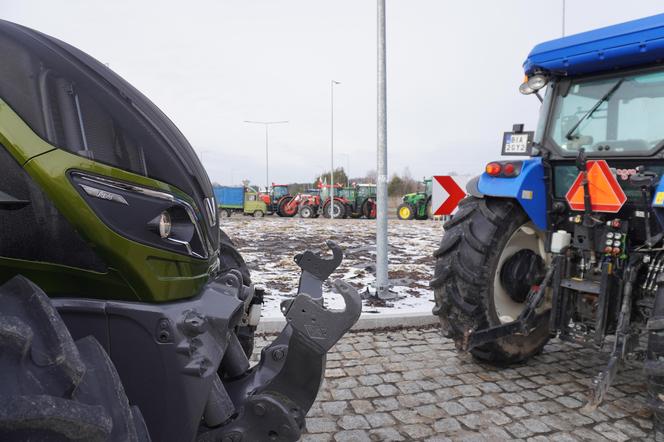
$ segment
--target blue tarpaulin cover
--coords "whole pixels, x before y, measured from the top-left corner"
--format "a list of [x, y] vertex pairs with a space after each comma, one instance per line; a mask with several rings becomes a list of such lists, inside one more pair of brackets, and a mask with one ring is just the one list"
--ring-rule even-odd
[[236, 208], [242, 208], [244, 200], [244, 187], [226, 186], [220, 186], [218, 187], [214, 187], [213, 190], [218, 204], [223, 207]]
[[576, 75], [609, 71], [617, 69], [655, 63], [664, 59], [664, 13], [649, 17], [594, 30], [538, 44], [531, 51], [523, 65], [526, 76], [538, 70], [545, 70], [555, 74], [572, 76]]

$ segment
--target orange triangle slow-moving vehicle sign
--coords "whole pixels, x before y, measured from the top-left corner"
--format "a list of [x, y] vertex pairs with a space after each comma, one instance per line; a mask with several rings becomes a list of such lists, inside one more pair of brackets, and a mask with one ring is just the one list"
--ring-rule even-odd
[[[625, 194], [609, 167], [605, 160], [593, 160], [587, 162], [588, 184], [591, 203], [591, 210], [597, 212], [605, 212], [614, 213], [619, 211], [627, 199]], [[566, 198], [572, 210], [579, 211], [584, 211], [584, 197], [583, 174], [581, 171], [567, 193]]]

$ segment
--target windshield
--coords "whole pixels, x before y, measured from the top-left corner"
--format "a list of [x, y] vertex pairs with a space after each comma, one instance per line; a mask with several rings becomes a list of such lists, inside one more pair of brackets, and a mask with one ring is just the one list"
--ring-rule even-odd
[[559, 84], [549, 128], [549, 137], [563, 152], [576, 154], [581, 147], [590, 152], [601, 155], [619, 155], [650, 152], [659, 147], [664, 139], [664, 127], [659, 120], [664, 113], [664, 72], [660, 71], [655, 72], [649, 71], [635, 74], [598, 79], [580, 80]]
[[274, 197], [276, 198], [280, 198], [288, 194], [288, 187], [286, 186], [274, 186], [273, 191]]
[[425, 188], [425, 192], [428, 196], [429, 195], [432, 193], [432, 180], [424, 180]]

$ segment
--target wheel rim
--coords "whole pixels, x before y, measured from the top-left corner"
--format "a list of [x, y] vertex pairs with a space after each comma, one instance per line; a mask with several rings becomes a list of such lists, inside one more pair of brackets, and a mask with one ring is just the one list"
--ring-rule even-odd
[[402, 219], [406, 219], [409, 218], [410, 214], [410, 209], [407, 207], [401, 207], [399, 211], [400, 216]]
[[514, 254], [520, 250], [527, 249], [531, 250], [538, 255], [545, 261], [546, 265], [550, 265], [550, 256], [545, 252], [544, 245], [544, 238], [543, 233], [536, 229], [532, 223], [528, 222], [515, 230], [508, 240], [500, 254], [493, 279], [493, 300], [495, 312], [500, 322], [503, 323], [514, 321], [525, 307], [525, 304], [514, 301], [506, 291], [503, 286], [500, 280], [500, 274], [504, 262]]
[[306, 218], [310, 217], [311, 211], [308, 207], [303, 207], [301, 210], [302, 215], [305, 219]]
[[220, 216], [223, 218], [227, 218], [228, 216], [228, 215], [227, 211], [223, 210], [220, 212]]
[[333, 213], [335, 218], [340, 216], [341, 214], [341, 209], [340, 205], [336, 204], [334, 204], [332, 208]]

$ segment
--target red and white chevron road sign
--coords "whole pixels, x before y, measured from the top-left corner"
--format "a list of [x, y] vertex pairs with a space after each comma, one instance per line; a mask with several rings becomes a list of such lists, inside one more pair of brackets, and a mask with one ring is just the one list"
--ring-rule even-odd
[[452, 176], [433, 176], [432, 201], [432, 209], [433, 215], [451, 215], [456, 208], [458, 204], [466, 195], [465, 191], [462, 189]]

